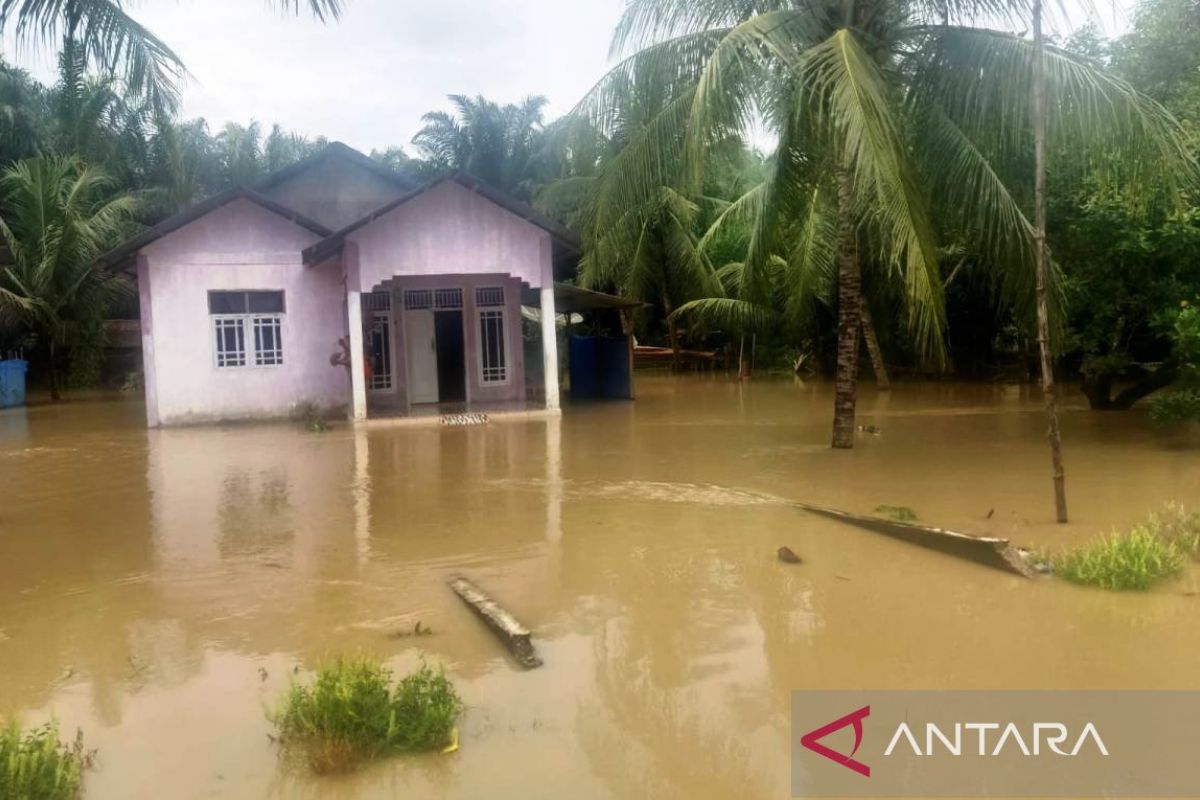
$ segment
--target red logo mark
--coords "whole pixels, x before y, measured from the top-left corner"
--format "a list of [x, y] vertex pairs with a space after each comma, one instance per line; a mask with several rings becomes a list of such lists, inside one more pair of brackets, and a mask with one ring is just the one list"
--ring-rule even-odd
[[[870, 767], [852, 758], [861, 745], [863, 737], [863, 719], [870, 715], [870, 706], [868, 705], [803, 735], [800, 743], [806, 748], [820, 755], [844, 766], [866, 777], [870, 777]], [[832, 733], [849, 725], [853, 726], [855, 739], [852, 751], [848, 754], [837, 752], [820, 743], [820, 740]]]

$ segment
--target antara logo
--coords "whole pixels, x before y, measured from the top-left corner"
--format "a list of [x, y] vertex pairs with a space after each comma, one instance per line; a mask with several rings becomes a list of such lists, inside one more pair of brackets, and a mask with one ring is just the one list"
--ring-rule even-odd
[[[1068, 740], [1069, 732], [1066, 724], [1041, 722], [1032, 724], [1032, 735], [1028, 730], [1023, 736], [1020, 728], [1014, 723], [971, 722], [954, 724], [952, 735], [948, 735], [933, 722], [926, 725], [924, 751], [910, 727], [905, 723], [899, 724], [883, 754], [890, 757], [903, 739], [910, 746], [914, 755], [923, 756], [934, 755], [938, 740], [947, 754], [960, 757], [964, 752], [964, 732], [977, 734], [977, 751], [966, 750], [968, 755], [999, 756], [1008, 748], [1015, 748], [1024, 756], [1037, 756], [1042, 754], [1044, 744], [1051, 753], [1063, 756], [1077, 756], [1090, 739], [1093, 747], [1104, 757], [1110, 753], [1092, 722], [1086, 724], [1068, 752], [1058, 746]], [[1000, 732], [993, 746], [989, 746], [989, 733]]]
[[[870, 706], [868, 705], [803, 735], [801, 739], [802, 746], [850, 769], [866, 777], [870, 777], [871, 771], [869, 766], [853, 759], [862, 743], [864, 731], [863, 720], [870, 715]], [[820, 743], [821, 739], [852, 724], [855, 738], [853, 748], [849, 754], [840, 753]]]
[[[907, 722], [900, 722], [882, 755], [889, 758], [904, 743], [915, 756], [930, 756], [943, 753], [950, 756], [998, 756], [1010, 750], [1025, 756], [1039, 756], [1046, 752], [1061, 756], [1077, 756], [1089, 743], [1100, 755], [1109, 756], [1109, 752], [1095, 725], [1088, 721], [1077, 737], [1071, 738], [1067, 726], [1062, 723], [1035, 722], [1025, 733], [1014, 723], [973, 722], [957, 723], [945, 730], [932, 722], [925, 725], [924, 747]], [[800, 739], [802, 746], [865, 777], [871, 777], [871, 767], [855, 758], [864, 738], [864, 720], [872, 713], [869, 705], [804, 734]], [[854, 746], [849, 753], [839, 752], [821, 743], [822, 739], [851, 725], [854, 735]], [[964, 735], [977, 741], [977, 747], [964, 746]], [[1073, 740], [1073, 745], [1064, 750], [1059, 746]]]

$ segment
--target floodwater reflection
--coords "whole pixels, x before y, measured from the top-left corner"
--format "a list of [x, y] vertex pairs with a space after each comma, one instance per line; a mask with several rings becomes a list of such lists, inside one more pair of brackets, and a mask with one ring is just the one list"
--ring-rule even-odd
[[[945, 384], [897, 387], [889, 397], [863, 396], [861, 421], [884, 430], [847, 454], [828, 450], [827, 385], [645, 377], [637, 401], [570, 408], [564, 417], [449, 429], [339, 427], [319, 435], [288, 425], [145, 431], [137, 402], [98, 402], [0, 412], [0, 713], [82, 727], [101, 760], [88, 779], [88, 797], [451, 797], [787, 797], [790, 694], [797, 688], [1199, 688], [1197, 570], [1147, 595], [1112, 595], [1044, 581], [1029, 582], [805, 515], [778, 501], [790, 498], [866, 512], [881, 504], [910, 505], [926, 520], [1049, 547], [1135, 522], [1163, 502], [1200, 497], [1200, 450], [1194, 443], [1158, 440], [1140, 414], [1092, 414], [1069, 404], [1063, 414], [1074, 522], [1065, 528], [1052, 524], [1039, 400], [1021, 388]], [[423, 657], [445, 665], [467, 700], [459, 753], [389, 759], [346, 777], [315, 779], [279, 764], [264, 712], [295, 675], [341, 653], [374, 653], [404, 671]], [[519, 671], [443, 583], [466, 573], [534, 628], [545, 667]], [[801, 567], [781, 566], [773, 553], [785, 543], [805, 557]], [[419, 620], [434, 636], [397, 638]]]

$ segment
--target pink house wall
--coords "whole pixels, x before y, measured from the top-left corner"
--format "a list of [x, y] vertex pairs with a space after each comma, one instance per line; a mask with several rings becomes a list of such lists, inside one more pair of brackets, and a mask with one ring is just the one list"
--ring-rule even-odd
[[367, 291], [396, 275], [419, 275], [500, 273], [509, 274], [536, 288], [542, 287], [544, 277], [551, 274], [549, 233], [453, 181], [445, 181], [347, 236], [347, 242], [357, 246], [357, 290]]
[[[468, 402], [522, 401], [526, 395], [520, 285], [539, 287], [553, 279], [549, 233], [454, 181], [445, 181], [347, 236], [345, 257], [348, 285], [366, 292], [386, 287], [391, 289], [460, 287], [464, 289], [465, 360]], [[505, 384], [482, 384], [480, 369], [480, 333], [474, 298], [475, 287], [501, 286], [505, 288], [506, 352], [511, 374]], [[393, 299], [393, 369], [399, 398], [405, 398], [406, 374], [402, 297], [398, 292]]]
[[[345, 368], [330, 366], [329, 356], [338, 350], [337, 340], [345, 335], [345, 295], [340, 269], [312, 269], [302, 265], [300, 251], [321, 237], [247, 200], [239, 198], [143, 248], [139, 261], [142, 320], [151, 320], [150, 345], [144, 349], [148, 422], [152, 425], [277, 417], [291, 414], [299, 403], [311, 402], [323, 407], [343, 407], [349, 402], [349, 379]], [[215, 360], [215, 337], [207, 303], [209, 290], [253, 290], [284, 290], [286, 307], [282, 322], [283, 365], [272, 367], [217, 368]]]

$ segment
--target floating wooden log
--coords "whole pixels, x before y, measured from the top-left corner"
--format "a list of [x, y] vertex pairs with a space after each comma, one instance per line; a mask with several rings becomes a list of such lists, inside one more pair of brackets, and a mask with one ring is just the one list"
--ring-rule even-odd
[[450, 587], [488, 626], [507, 646], [519, 664], [527, 668], [535, 668], [543, 663], [534, 650], [530, 632], [510, 613], [499, 605], [470, 581], [462, 577], [456, 577], [447, 582]]
[[956, 531], [846, 512], [797, 502], [792, 502], [794, 506], [809, 512], [961, 558], [1029, 578], [1035, 575], [1036, 571], [1019, 550], [1006, 539], [976, 536]]

